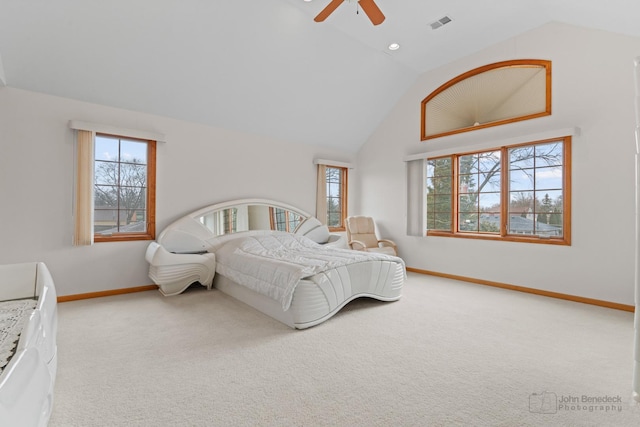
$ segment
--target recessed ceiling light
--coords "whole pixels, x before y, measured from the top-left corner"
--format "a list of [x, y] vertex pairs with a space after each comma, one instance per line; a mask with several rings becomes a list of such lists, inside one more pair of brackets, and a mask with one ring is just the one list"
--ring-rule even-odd
[[391, 43], [388, 47], [388, 49], [394, 51], [399, 49], [400, 47], [401, 46], [397, 43]]
[[309, 2], [313, 0], [304, 0], [305, 2]]

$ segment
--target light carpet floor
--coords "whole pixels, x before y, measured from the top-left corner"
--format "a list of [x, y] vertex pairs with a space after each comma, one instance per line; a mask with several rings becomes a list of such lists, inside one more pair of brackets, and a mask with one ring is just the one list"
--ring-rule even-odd
[[[58, 370], [51, 426], [529, 426], [640, 426], [640, 409], [630, 399], [633, 358], [633, 314], [620, 311], [410, 273], [400, 301], [387, 303], [364, 299], [354, 301], [326, 323], [297, 332], [214, 289], [192, 288], [177, 297], [164, 297], [156, 291], [63, 303], [59, 305]], [[581, 402], [584, 398], [611, 400], [604, 404]], [[579, 403], [562, 403], [575, 398]]]

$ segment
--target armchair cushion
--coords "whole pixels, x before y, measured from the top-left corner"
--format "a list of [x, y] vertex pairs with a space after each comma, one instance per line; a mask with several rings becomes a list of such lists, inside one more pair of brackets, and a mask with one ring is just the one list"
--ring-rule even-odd
[[360, 216], [347, 217], [346, 225], [347, 237], [349, 246], [353, 249], [373, 252], [386, 253], [392, 255], [397, 255], [396, 246], [394, 242], [387, 239], [379, 240], [375, 233], [375, 225], [372, 217]]

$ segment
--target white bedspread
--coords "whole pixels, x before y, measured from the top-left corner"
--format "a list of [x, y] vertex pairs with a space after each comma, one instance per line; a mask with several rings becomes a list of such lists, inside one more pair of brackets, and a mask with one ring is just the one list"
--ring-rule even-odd
[[4, 301], [0, 302], [0, 375], [6, 366], [11, 358], [14, 354], [20, 335], [31, 314], [35, 309], [37, 301], [33, 299], [21, 299], [23, 300]]
[[338, 267], [354, 263], [376, 260], [392, 261], [404, 264], [402, 259], [388, 255], [327, 247], [318, 244], [305, 237], [283, 232], [275, 232], [271, 234], [251, 236], [235, 239], [225, 244], [216, 251], [216, 271], [232, 280], [253, 290], [281, 302], [284, 311], [289, 308], [295, 287], [299, 280]]

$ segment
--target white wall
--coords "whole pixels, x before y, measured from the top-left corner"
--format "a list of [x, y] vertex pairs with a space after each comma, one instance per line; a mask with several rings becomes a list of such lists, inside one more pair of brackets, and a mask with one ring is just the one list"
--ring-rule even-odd
[[2, 62], [2, 58], [0, 55], [0, 87], [2, 87], [6, 85], [6, 81], [3, 63]]
[[[358, 198], [352, 206], [352, 213], [374, 215], [382, 235], [396, 239], [402, 256], [409, 267], [633, 305], [635, 207], [634, 164], [635, 142], [633, 61], [640, 53], [640, 39], [556, 23], [551, 23], [421, 76], [359, 152], [357, 173], [352, 176]], [[560, 246], [437, 237], [406, 237], [406, 183], [404, 157], [412, 154], [502, 140], [528, 135], [569, 127], [579, 127], [583, 133], [573, 139], [572, 246]], [[469, 70], [489, 63], [518, 58], [550, 59], [552, 63], [552, 116], [420, 142], [420, 104], [422, 99], [443, 83]]]
[[311, 213], [315, 212], [316, 167], [313, 158], [333, 159], [347, 162], [353, 160], [350, 155], [313, 146], [280, 141], [249, 134], [206, 126], [4, 87], [0, 91], [0, 264], [31, 261], [44, 261], [52, 273], [60, 296], [139, 286], [150, 284], [144, 254], [148, 242], [121, 242], [97, 243], [90, 247], [75, 247], [71, 246], [72, 232], [73, 132], [68, 127], [68, 120], [73, 119], [106, 124], [126, 128], [152, 131], [165, 134], [167, 143], [157, 144], [157, 233], [183, 215], [209, 204], [237, 198], [255, 197], [275, 199], [292, 205]]

